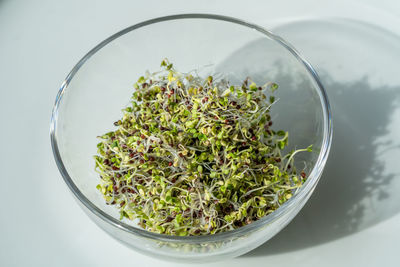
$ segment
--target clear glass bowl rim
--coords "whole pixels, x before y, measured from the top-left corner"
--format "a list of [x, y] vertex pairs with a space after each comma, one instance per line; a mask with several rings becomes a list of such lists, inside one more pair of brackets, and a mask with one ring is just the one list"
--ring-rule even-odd
[[[241, 235], [261, 227], [272, 222], [293, 205], [296, 205], [298, 199], [303, 198], [314, 186], [318, 181], [321, 175], [327, 159], [331, 145], [332, 137], [332, 119], [330, 107], [326, 92], [315, 70], [299, 53], [296, 49], [282, 38], [263, 28], [254, 24], [235, 18], [221, 15], [193, 13], [194, 14], [181, 14], [165, 16], [152, 19], [133, 25], [118, 32], [103, 41], [91, 50], [75, 65], [62, 84], [59, 90], [53, 107], [50, 125], [50, 138], [54, 157], [59, 170], [66, 184], [80, 202], [92, 213], [107, 223], [123, 231], [146, 238], [154, 239], [158, 241], [181, 243], [201, 243], [221, 241]], [[99, 50], [114, 40], [127, 33], [142, 27], [157, 23], [182, 19], [205, 19], [229, 22], [247, 27], [263, 34], [280, 44], [302, 63], [316, 83], [319, 96], [322, 105], [323, 119], [323, 139], [321, 149], [317, 161], [309, 175], [308, 179], [296, 194], [272, 213], [250, 224], [231, 231], [224, 232], [211, 235], [195, 236], [172, 236], [155, 233], [150, 232], [144, 229], [136, 228], [116, 219], [104, 212], [93, 204], [79, 189], [72, 180], [67, 171], [62, 160], [58, 147], [56, 133], [59, 107], [62, 100], [63, 94], [76, 73], [85, 62]]]

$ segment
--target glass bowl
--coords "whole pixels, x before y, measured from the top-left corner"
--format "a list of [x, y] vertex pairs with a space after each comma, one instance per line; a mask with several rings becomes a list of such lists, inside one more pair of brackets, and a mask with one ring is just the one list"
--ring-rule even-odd
[[[56, 162], [65, 182], [89, 217], [111, 236], [137, 251], [156, 257], [180, 261], [200, 262], [221, 260], [243, 254], [257, 247], [272, 237], [288, 224], [308, 200], [320, 177], [327, 159], [331, 142], [331, 115], [327, 97], [315, 71], [294, 48], [281, 38], [258, 26], [230, 17], [202, 14], [185, 14], [157, 18], [134, 25], [117, 33], [100, 43], [82, 58], [72, 70], [63, 83], [58, 93], [51, 118], [51, 142]], [[259, 84], [274, 80], [279, 86], [275, 96], [280, 99], [271, 110], [275, 128], [289, 131], [289, 149], [303, 148], [313, 144], [313, 153], [299, 153], [296, 160], [309, 175], [307, 181], [295, 195], [270, 215], [238, 229], [213, 235], [184, 237], [163, 235], [149, 232], [137, 227], [134, 222], [119, 220], [119, 213], [115, 207], [107, 205], [96, 187], [100, 179], [94, 169], [93, 155], [97, 153], [97, 136], [114, 129], [113, 122], [121, 117], [121, 109], [129, 104], [134, 82], [147, 70], [158, 71], [163, 58], [168, 58], [178, 70], [185, 72], [196, 69], [204, 75], [219, 73], [234, 83], [243, 81], [246, 77], [250, 77]]]

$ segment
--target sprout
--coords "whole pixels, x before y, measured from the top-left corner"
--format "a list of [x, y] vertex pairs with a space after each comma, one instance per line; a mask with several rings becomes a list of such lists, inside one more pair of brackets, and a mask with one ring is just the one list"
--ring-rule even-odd
[[268, 215], [293, 196], [306, 179], [306, 174], [303, 170], [298, 173], [294, 167], [294, 157], [297, 153], [305, 151], [311, 152], [312, 146], [282, 155], [282, 150], [288, 146], [289, 133], [285, 131], [274, 131], [271, 127], [270, 109], [276, 101], [273, 95], [266, 96], [264, 89], [269, 88], [272, 92], [278, 88], [278, 84], [270, 82], [260, 87], [248, 77], [241, 85], [231, 85], [228, 81], [211, 76], [204, 79], [194, 73], [181, 73], [176, 71], [172, 63], [165, 59], [161, 63], [162, 71], [141, 76], [135, 84], [130, 106], [124, 108], [122, 118], [114, 123], [116, 130], [99, 136], [98, 155], [94, 156], [96, 171], [100, 174], [101, 182], [96, 187], [103, 196], [107, 204], [115, 205], [120, 211], [121, 219], [138, 220], [141, 227], [149, 231], [163, 234], [180, 236], [213, 234], [234, 229], [248, 224]]

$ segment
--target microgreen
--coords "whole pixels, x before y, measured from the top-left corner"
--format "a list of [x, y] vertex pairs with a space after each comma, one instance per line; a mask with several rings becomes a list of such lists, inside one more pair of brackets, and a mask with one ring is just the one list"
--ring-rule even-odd
[[152, 232], [178, 236], [213, 234], [237, 228], [253, 222], [271, 213], [293, 196], [306, 179], [306, 174], [302, 170], [299, 175], [294, 167], [294, 157], [298, 152], [311, 151], [311, 146], [282, 155], [282, 151], [288, 144], [289, 132], [273, 130], [270, 112], [272, 106], [276, 101], [272, 94], [279, 86], [275, 83], [267, 83], [263, 86], [259, 86], [248, 78], [241, 85], [232, 85], [228, 81], [210, 76], [203, 78], [192, 73], [181, 73], [176, 71], [172, 63], [165, 59], [161, 64], [162, 71], [141, 76], [135, 84], [130, 106], [123, 109], [123, 117], [115, 122], [116, 130], [99, 136], [98, 153], [95, 157], [95, 169], [100, 175], [101, 181], [97, 188], [104, 197], [106, 203], [117, 206], [120, 210], [121, 219], [138, 220], [140, 226]]

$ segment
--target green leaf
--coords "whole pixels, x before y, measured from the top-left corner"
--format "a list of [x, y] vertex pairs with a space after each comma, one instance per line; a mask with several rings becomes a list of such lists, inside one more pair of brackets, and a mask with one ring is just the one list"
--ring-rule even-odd
[[223, 193], [225, 193], [227, 188], [224, 186], [222, 186], [218, 189]]
[[118, 147], [119, 144], [117, 140], [115, 140], [112, 144], [112, 148], [117, 147]]
[[252, 95], [253, 94], [249, 93], [247, 95], [247, 99], [249, 102], [252, 98]]
[[274, 83], [272, 83], [271, 86], [271, 91], [273, 92], [277, 90], [278, 88], [278, 84]]
[[256, 91], [257, 91], [257, 87], [256, 83], [252, 82], [249, 87], [251, 89], [249, 90]]
[[270, 96], [269, 99], [269, 100], [271, 104], [274, 103], [275, 99], [275, 97], [274, 96]]
[[282, 149], [280, 150], [284, 149], [285, 145], [285, 142], [283, 141], [279, 141], [278, 144], [279, 149]]
[[281, 130], [277, 132], [278, 137], [279, 136], [283, 136], [281, 137], [285, 136], [286, 133], [284, 133], [286, 132]]
[[203, 168], [202, 165], [198, 165], [197, 169], [199, 173], [202, 173], [203, 172]]

